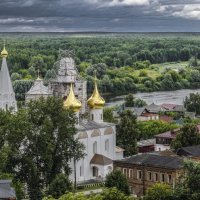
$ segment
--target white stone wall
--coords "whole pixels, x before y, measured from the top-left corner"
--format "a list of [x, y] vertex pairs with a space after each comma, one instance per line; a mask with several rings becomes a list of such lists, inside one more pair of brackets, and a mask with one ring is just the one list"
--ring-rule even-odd
[[170, 146], [168, 145], [159, 144], [155, 144], [154, 149], [155, 147], [155, 151], [163, 151], [171, 149], [170, 148]]
[[[86, 131], [88, 136], [87, 138], [81, 139], [80, 140], [85, 146], [85, 151], [86, 155], [85, 158], [78, 161], [76, 165], [77, 177], [77, 181], [84, 181], [92, 179], [94, 179], [93, 174], [92, 167], [90, 163], [90, 162], [94, 155], [95, 154], [93, 151], [93, 146], [94, 142], [97, 142], [97, 152], [95, 153], [100, 154], [103, 155], [113, 160], [117, 159], [116, 158], [115, 150], [116, 144], [116, 135], [115, 126], [110, 126], [112, 127], [107, 127], [113, 129], [113, 133], [111, 134], [105, 135], [105, 131], [107, 128], [104, 128], [98, 129], [100, 134], [99, 136], [92, 137], [93, 131], [95, 130], [90, 130]], [[99, 166], [99, 174], [103, 175], [102, 179], [103, 178], [104, 178], [112, 167], [112, 165], [110, 166]], [[109, 140], [109, 148], [106, 152], [105, 146], [106, 140]], [[72, 169], [71, 179], [74, 180], [74, 174]], [[84, 170], [83, 171], [82, 176], [80, 176], [80, 169]], [[78, 138], [80, 132], [76, 134], [76, 138]], [[73, 170], [73, 165], [71, 165], [71, 166]]]

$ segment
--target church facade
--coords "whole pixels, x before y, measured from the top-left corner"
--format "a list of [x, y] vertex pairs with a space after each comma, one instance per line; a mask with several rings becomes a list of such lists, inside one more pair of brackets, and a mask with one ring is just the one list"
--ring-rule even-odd
[[[60, 57], [59, 61], [56, 63], [57, 73], [53, 80], [51, 80], [48, 86], [45, 86], [43, 81], [39, 76], [35, 81], [31, 89], [27, 92], [25, 101], [36, 100], [42, 97], [46, 98], [49, 96], [58, 96], [63, 98], [64, 102], [64, 107], [68, 108], [72, 107], [78, 119], [76, 126], [77, 132], [75, 136], [85, 147], [84, 158], [75, 162], [72, 160], [70, 164], [72, 171], [70, 178], [74, 182], [76, 177], [76, 182], [82, 182], [92, 180], [103, 180], [108, 173], [113, 169], [113, 160], [123, 158], [123, 149], [116, 147], [116, 128], [115, 124], [104, 122], [103, 117], [103, 109], [105, 101], [101, 96], [98, 90], [97, 81], [96, 76], [94, 82], [94, 89], [93, 93], [89, 99], [87, 99], [87, 82], [82, 78], [81, 78], [75, 65], [74, 59], [69, 55], [65, 55]], [[1, 96], [5, 95], [1, 85], [0, 86], [0, 107], [5, 109], [13, 107], [16, 112], [17, 110], [17, 105], [10, 78], [6, 62], [7, 53], [5, 49], [4, 54], [2, 68], [0, 76], [0, 80], [2, 80], [2, 73], [7, 73], [7, 80], [9, 88], [5, 88], [10, 92], [2, 100]], [[89, 113], [89, 118], [85, 119], [81, 119], [79, 116], [87, 112]]]

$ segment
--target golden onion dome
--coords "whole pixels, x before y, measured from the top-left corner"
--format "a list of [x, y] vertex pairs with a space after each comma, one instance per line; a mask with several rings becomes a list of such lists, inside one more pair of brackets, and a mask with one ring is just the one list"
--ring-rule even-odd
[[68, 108], [71, 107], [72, 107], [72, 109], [76, 112], [78, 112], [80, 109], [82, 105], [80, 101], [75, 97], [73, 89], [72, 82], [70, 86], [70, 91], [68, 96], [66, 100], [64, 102], [64, 107]]
[[88, 99], [87, 103], [90, 108], [96, 109], [100, 109], [104, 107], [105, 101], [100, 95], [98, 89], [97, 84], [97, 80], [95, 76], [95, 85], [94, 90], [92, 96]]
[[1, 53], [1, 56], [5, 58], [8, 56], [8, 53], [5, 47], [5, 43], [4, 46], [4, 47]]

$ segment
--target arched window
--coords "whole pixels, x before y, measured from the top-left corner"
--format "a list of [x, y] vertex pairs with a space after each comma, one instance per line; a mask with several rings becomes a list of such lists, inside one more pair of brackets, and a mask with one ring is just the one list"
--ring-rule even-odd
[[97, 153], [97, 144], [96, 140], [93, 144], [93, 152], [94, 154]]
[[113, 134], [113, 130], [110, 126], [110, 128], [106, 128], [105, 132], [104, 130], [104, 135], [108, 135]]
[[91, 137], [96, 137], [101, 135], [101, 132], [97, 129], [93, 130], [93, 131], [91, 135]]
[[78, 139], [83, 139], [88, 138], [88, 136], [86, 132], [80, 132], [78, 135]]
[[109, 140], [108, 138], [105, 142], [105, 151], [109, 152]]

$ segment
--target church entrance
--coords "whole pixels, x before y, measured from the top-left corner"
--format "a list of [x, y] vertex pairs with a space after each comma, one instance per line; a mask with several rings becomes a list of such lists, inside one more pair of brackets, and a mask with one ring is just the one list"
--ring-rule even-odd
[[98, 168], [94, 166], [93, 169], [93, 177], [98, 177]]

